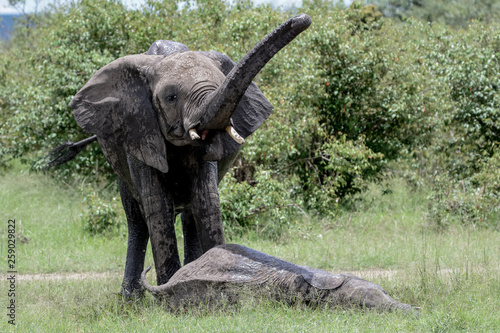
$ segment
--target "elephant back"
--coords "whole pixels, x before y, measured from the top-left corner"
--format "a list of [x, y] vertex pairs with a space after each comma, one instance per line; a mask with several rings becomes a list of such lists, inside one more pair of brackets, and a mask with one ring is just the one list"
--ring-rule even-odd
[[145, 54], [148, 55], [160, 55], [167, 56], [174, 53], [178, 52], [182, 52], [191, 51], [184, 44], [177, 42], [166, 40], [156, 40], [150, 47]]

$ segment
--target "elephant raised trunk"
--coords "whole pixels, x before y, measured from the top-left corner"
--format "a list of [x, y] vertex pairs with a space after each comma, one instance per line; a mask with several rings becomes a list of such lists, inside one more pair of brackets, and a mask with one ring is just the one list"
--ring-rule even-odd
[[290, 19], [277, 28], [263, 39], [238, 62], [228, 74], [224, 82], [214, 91], [207, 97], [201, 108], [205, 109], [198, 123], [188, 130], [191, 139], [198, 139], [200, 138], [196, 130], [220, 129], [225, 128], [232, 138], [236, 141], [241, 144], [244, 140], [232, 127], [230, 123], [231, 116], [239, 102], [254, 78], [257, 74], [274, 55], [310, 26], [311, 20], [309, 16], [305, 14], [300, 14]]

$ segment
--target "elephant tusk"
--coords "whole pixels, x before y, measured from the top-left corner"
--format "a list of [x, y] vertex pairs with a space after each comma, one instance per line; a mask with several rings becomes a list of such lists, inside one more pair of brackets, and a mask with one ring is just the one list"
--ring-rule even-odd
[[188, 131], [191, 139], [193, 140], [197, 140], [201, 138], [200, 137], [197, 132], [196, 129], [193, 128]]
[[225, 129], [228, 134], [239, 144], [241, 145], [242, 144], [245, 142], [245, 139], [239, 135], [235, 129], [231, 126], [227, 126]]

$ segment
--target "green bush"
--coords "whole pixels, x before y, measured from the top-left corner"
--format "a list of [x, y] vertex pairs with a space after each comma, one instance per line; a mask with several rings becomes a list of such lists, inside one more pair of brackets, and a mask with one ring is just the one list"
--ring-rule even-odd
[[318, 54], [319, 79], [322, 85], [315, 97], [311, 100], [319, 117], [320, 124], [329, 135], [345, 134], [348, 139], [354, 140], [363, 135], [367, 147], [376, 152], [384, 154], [386, 159], [395, 159], [413, 148], [426, 142], [431, 133], [429, 129], [433, 121], [432, 116], [433, 106], [425, 99], [427, 86], [424, 70], [418, 55], [414, 53], [416, 47], [412, 45], [411, 34], [420, 33], [418, 24], [401, 27], [387, 21], [379, 30], [357, 30], [349, 21], [342, 26], [336, 25], [323, 27], [313, 38], [313, 46]]
[[450, 116], [450, 125], [455, 131], [454, 135], [450, 137], [447, 149], [455, 152], [455, 161], [449, 164], [449, 169], [454, 173], [459, 175], [468, 176], [480, 171], [484, 159], [490, 158], [498, 149], [500, 142], [500, 34], [499, 27], [487, 29], [483, 24], [474, 24], [465, 35], [451, 40], [448, 52], [450, 65], [445, 78], [450, 87], [450, 96], [455, 105]]
[[451, 1], [447, 0], [374, 0], [370, 2], [380, 5], [380, 9], [386, 16], [393, 17], [397, 17], [404, 21], [411, 17], [422, 19], [427, 22], [442, 23], [458, 28], [465, 27], [473, 20], [478, 20], [491, 23], [497, 21], [500, 17], [500, 3], [496, 0], [455, 0]]
[[500, 96], [499, 92], [500, 72], [500, 36], [498, 26], [486, 26], [480, 23], [471, 23], [468, 29], [458, 34], [451, 34], [448, 28], [433, 29], [429, 36], [437, 42], [432, 44], [424, 62], [429, 71], [441, 81], [441, 87], [448, 92], [445, 96], [447, 103], [440, 113], [441, 125], [428, 149], [432, 166], [430, 174], [435, 193], [430, 204], [429, 220], [441, 227], [455, 222], [466, 223], [482, 226], [498, 225], [498, 212], [500, 205], [500, 188], [493, 184], [498, 184], [498, 154], [500, 141]]
[[222, 219], [225, 225], [225, 231], [230, 238], [234, 236], [239, 236], [251, 230], [262, 236], [269, 238], [276, 238], [281, 234], [285, 227], [291, 223], [291, 216], [297, 214], [297, 212], [303, 212], [299, 204], [294, 201], [289, 190], [290, 185], [281, 182], [272, 176], [273, 171], [267, 170], [257, 170], [253, 175], [252, 186], [246, 181], [238, 182], [232, 174], [228, 174], [221, 183], [219, 188], [221, 203]]
[[459, 180], [455, 179], [447, 179], [446, 176], [442, 177], [438, 177], [434, 185], [434, 194], [431, 198], [429, 220], [439, 227], [445, 227], [451, 224], [461, 223], [462, 224], [471, 224], [480, 227], [492, 227], [500, 230], [500, 151], [498, 151], [490, 158], [486, 159], [484, 163], [480, 168], [480, 172], [476, 173], [472, 177]]
[[109, 201], [102, 199], [95, 190], [89, 190], [83, 201], [86, 203], [87, 207], [86, 211], [81, 216], [84, 226], [84, 230], [93, 235], [107, 235], [119, 232], [122, 227], [126, 226], [126, 219], [119, 197], [114, 197]]
[[439, 121], [435, 115], [440, 104], [440, 88], [427, 86], [436, 79], [429, 77], [422, 63], [418, 42], [427, 31], [424, 25], [414, 22], [403, 27], [382, 19], [362, 21], [365, 8], [353, 6], [348, 12], [326, 6], [326, 8], [304, 8], [313, 18], [313, 26], [281, 52], [278, 60], [267, 65], [262, 74], [263, 89], [276, 107], [275, 112], [262, 130], [254, 134], [253, 139], [244, 149], [245, 157], [253, 163], [271, 166], [279, 179], [289, 179], [295, 183], [291, 188], [294, 195], [299, 195], [304, 202], [306, 209], [321, 214], [334, 214], [335, 210], [328, 209], [346, 196], [363, 190], [369, 182], [381, 178], [388, 161], [405, 159], [408, 153], [429, 144]]
[[[77, 126], [72, 116], [71, 110], [68, 105], [73, 96], [98, 69], [123, 54], [124, 46], [127, 40], [127, 12], [121, 3], [100, 0], [96, 1], [81, 0], [77, 6], [63, 7], [49, 14], [47, 18], [39, 23], [36, 28], [36, 37], [29, 49], [21, 48], [20, 63], [13, 59], [10, 61], [16, 71], [8, 74], [9, 88], [5, 93], [5, 97], [0, 98], [8, 100], [8, 105], [2, 111], [6, 114], [5, 121], [0, 129], [2, 140], [2, 150], [14, 158], [20, 158], [28, 163], [33, 163], [62, 142], [80, 140], [90, 135]], [[111, 171], [98, 146], [94, 145], [87, 149], [72, 162], [58, 169], [65, 176], [71, 176], [74, 172], [95, 177], [109, 177]], [[17, 46], [14, 45], [12, 51], [16, 51]], [[11, 43], [17, 43], [16, 38]]]

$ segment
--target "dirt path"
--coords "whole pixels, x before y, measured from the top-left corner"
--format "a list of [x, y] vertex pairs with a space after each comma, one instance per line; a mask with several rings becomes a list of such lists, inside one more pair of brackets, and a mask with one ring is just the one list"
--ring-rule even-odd
[[[51, 281], [66, 280], [81, 280], [96, 279], [94, 280], [113, 278], [121, 278], [123, 273], [119, 272], [104, 272], [100, 273], [88, 272], [83, 272], [81, 273], [61, 273], [39, 274], [17, 274], [16, 276], [17, 280], [26, 281], [34, 281], [47, 280]], [[408, 274], [404, 271], [398, 270], [371, 269], [369, 270], [343, 271], [339, 273], [345, 273], [354, 275], [367, 280], [377, 279], [381, 278], [391, 280], [399, 274]], [[443, 276], [450, 275], [456, 273], [462, 273], [466, 271], [462, 269], [442, 269], [436, 273]], [[4, 280], [9, 276], [2, 273], [1, 279]]]
[[[81, 280], [96, 279], [94, 280], [112, 278], [119, 277], [124, 273], [110, 272], [97, 273], [91, 272], [83, 272], [81, 273], [61, 273], [39, 274], [17, 274], [16, 277], [17, 280], [26, 281], [31, 281], [48, 280], [52, 281], [63, 280]], [[9, 275], [2, 275], [2, 280], [3, 280]]]

